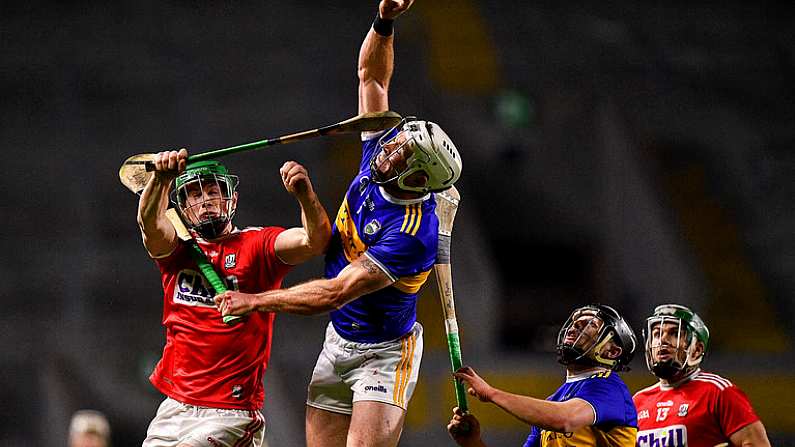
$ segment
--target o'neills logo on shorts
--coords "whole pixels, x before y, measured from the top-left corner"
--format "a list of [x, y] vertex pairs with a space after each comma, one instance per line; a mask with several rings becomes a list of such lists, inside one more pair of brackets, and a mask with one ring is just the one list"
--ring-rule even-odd
[[373, 385], [369, 385], [364, 387], [365, 392], [366, 391], [375, 391], [383, 393], [387, 393], [389, 391], [383, 385], [371, 386]]

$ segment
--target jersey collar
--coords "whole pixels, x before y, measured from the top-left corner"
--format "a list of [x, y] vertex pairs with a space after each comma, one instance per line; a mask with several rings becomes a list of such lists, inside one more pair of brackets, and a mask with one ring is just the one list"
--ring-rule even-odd
[[664, 383], [661, 379], [660, 384], [660, 390], [669, 390], [677, 387], [691, 380], [695, 376], [701, 372], [700, 368], [698, 368], [692, 372], [692, 373], [681, 379], [673, 383]]
[[609, 369], [601, 367], [596, 367], [580, 372], [576, 374], [571, 374], [567, 371], [566, 379], [566, 383], [574, 382], [589, 378], [590, 377], [597, 373], [610, 371]]
[[379, 190], [384, 198], [386, 200], [391, 203], [399, 205], [408, 205], [422, 202], [430, 198], [430, 193], [415, 199], [400, 199], [393, 196], [386, 191], [383, 186], [379, 186]]

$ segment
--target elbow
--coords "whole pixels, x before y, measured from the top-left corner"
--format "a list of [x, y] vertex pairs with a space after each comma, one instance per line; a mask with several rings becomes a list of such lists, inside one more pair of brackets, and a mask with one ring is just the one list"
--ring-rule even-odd
[[385, 73], [376, 71], [367, 67], [360, 66], [358, 70], [358, 75], [360, 86], [367, 90], [372, 90], [384, 92], [388, 91], [388, 77]]
[[574, 412], [570, 411], [566, 408], [557, 408], [547, 413], [548, 418], [545, 425], [551, 430], [560, 433], [571, 433], [584, 426], [583, 424], [579, 423], [579, 420]]
[[330, 311], [339, 310], [349, 302], [358, 297], [354, 291], [352, 285], [338, 278], [334, 278], [331, 283], [330, 292], [327, 296], [327, 304]]
[[556, 415], [558, 414], [552, 416], [548, 422], [548, 428], [554, 432], [563, 433], [573, 432], [577, 428], [563, 415]]
[[308, 241], [308, 247], [313, 256], [323, 255], [327, 251], [331, 238], [331, 229], [329, 221], [326, 220], [320, 231], [309, 240]]

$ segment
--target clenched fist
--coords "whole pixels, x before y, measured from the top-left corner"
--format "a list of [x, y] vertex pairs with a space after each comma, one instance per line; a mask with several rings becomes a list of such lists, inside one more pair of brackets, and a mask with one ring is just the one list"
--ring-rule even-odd
[[379, 5], [379, 14], [382, 19], [393, 20], [410, 8], [414, 1], [415, 0], [382, 0]]

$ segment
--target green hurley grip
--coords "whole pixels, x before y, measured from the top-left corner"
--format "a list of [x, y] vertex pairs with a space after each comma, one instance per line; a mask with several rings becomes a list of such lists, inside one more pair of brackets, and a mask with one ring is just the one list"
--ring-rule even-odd
[[[205, 277], [218, 294], [225, 292], [228, 290], [222, 280], [207, 259], [196, 243], [190, 243], [189, 245], [191, 254], [194, 260], [195, 261]], [[232, 315], [223, 316], [223, 322], [230, 325], [238, 322], [241, 317]]]
[[[457, 332], [447, 333], [448, 344], [453, 372], [456, 371], [462, 367], [462, 360], [459, 337]], [[457, 379], [454, 380], [457, 404], [458, 408], [464, 413], [468, 412], [468, 408], [465, 389], [463, 383]]]

